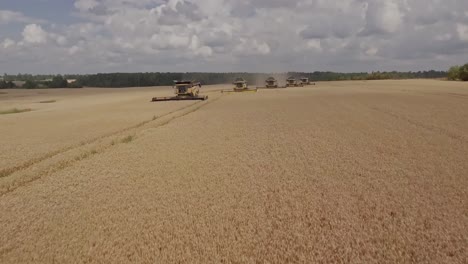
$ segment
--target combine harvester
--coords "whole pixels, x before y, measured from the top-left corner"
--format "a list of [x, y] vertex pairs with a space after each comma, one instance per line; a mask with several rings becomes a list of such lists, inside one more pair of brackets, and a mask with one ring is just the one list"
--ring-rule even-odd
[[151, 102], [172, 101], [176, 101], [197, 100], [201, 100], [203, 101], [208, 99], [208, 96], [203, 96], [199, 95], [201, 84], [200, 82], [190, 81], [174, 81], [174, 88], [176, 96], [170, 97], [154, 97]]
[[303, 84], [298, 82], [295, 77], [291, 76], [293, 77], [289, 77], [286, 82], [286, 87], [303, 87]]
[[305, 77], [301, 77], [303, 78], [300, 78], [302, 86], [315, 85], [315, 83], [311, 83], [309, 79], [310, 78]]
[[266, 79], [265, 83], [265, 87], [268, 88], [278, 88], [278, 84], [277, 80], [273, 77], [270, 77]]
[[259, 89], [271, 89], [282, 88], [286, 88], [286, 86], [278, 86], [278, 82], [277, 81], [274, 77], [270, 77], [265, 80], [265, 87], [256, 87]]
[[252, 89], [248, 87], [247, 82], [242, 78], [236, 78], [236, 80], [232, 83], [235, 85], [233, 89], [234, 90], [224, 90], [220, 92], [225, 93], [230, 93], [247, 92], [257, 92], [258, 89], [256, 88]]

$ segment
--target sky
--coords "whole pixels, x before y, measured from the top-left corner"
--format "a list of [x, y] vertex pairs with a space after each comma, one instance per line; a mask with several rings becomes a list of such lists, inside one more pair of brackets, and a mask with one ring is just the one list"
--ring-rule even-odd
[[50, 74], [114, 72], [190, 72], [237, 72], [336, 71], [345, 72], [447, 70], [450, 66], [468, 63], [468, 0], [462, 0], [215, 0], [0, 0], [0, 73], [17, 73]]

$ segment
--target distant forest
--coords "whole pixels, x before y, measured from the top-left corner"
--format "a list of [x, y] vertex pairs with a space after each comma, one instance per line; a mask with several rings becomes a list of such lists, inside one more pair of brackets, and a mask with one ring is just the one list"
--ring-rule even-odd
[[[172, 85], [174, 80], [196, 80], [206, 85], [231, 83], [235, 78], [240, 77], [245, 78], [249, 84], [261, 84], [264, 80], [270, 76], [276, 77], [280, 83], [290, 76], [298, 78], [303, 77], [307, 77], [312, 81], [332, 81], [355, 80], [373, 80], [396, 79], [419, 79], [424, 78], [431, 79], [448, 77], [448, 71], [432, 71], [406, 72], [378, 72], [368, 73], [364, 72], [358, 73], [314, 72], [309, 73], [301, 72], [293, 72], [276, 74], [258, 73], [195, 73], [165, 73], [161, 72], [147, 73], [112, 73], [81, 75], [37, 75], [25, 74], [9, 75], [5, 74], [0, 80], [0, 88], [11, 88], [13, 82], [21, 81], [26, 82], [23, 88], [63, 88], [67, 87], [71, 88], [88, 87], [132, 87], [155, 86], [167, 86]], [[65, 80], [77, 80], [74, 82], [68, 82]]]

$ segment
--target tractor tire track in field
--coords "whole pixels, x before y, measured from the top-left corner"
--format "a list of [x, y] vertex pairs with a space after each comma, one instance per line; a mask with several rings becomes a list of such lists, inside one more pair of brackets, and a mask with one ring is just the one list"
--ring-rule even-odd
[[73, 165], [77, 162], [84, 160], [92, 156], [103, 152], [118, 144], [129, 143], [135, 139], [139, 133], [145, 130], [157, 128], [164, 126], [179, 118], [183, 117], [192, 113], [207, 105], [221, 99], [222, 93], [220, 95], [208, 101], [197, 102], [160, 116], [140, 123], [136, 125], [92, 139], [78, 145], [73, 145], [66, 148], [49, 153], [39, 158], [34, 159], [27, 162], [22, 165], [0, 171], [0, 196], [4, 195], [15, 190], [20, 187], [46, 176], [62, 170]]
[[[75, 144], [46, 154], [40, 157], [32, 159], [20, 165], [0, 170], [0, 178], [4, 178], [9, 176], [14, 173], [21, 170], [27, 169], [36, 164], [45, 160], [49, 159], [66, 152], [86, 145], [92, 144], [96, 142], [105, 138], [111, 137], [124, 132], [127, 131], [138, 128], [147, 124], [154, 120], [148, 120], [140, 123], [136, 125], [125, 128], [114, 132], [108, 133], [98, 137], [85, 141], [84, 141], [79, 144]], [[167, 115], [174, 113], [175, 111], [163, 115], [159, 118], [161, 118]], [[183, 110], [181, 109], [176, 111]]]

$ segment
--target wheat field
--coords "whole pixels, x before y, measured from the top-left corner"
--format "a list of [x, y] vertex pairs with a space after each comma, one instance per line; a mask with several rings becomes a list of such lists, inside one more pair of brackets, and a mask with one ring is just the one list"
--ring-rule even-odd
[[149, 103], [151, 97], [168, 95], [170, 88], [43, 90], [24, 91], [8, 90], [0, 95], [0, 110], [32, 109], [28, 112], [0, 115], [0, 263], [354, 263], [468, 263], [468, 86], [463, 83], [428, 80], [331, 82], [300, 88], [261, 90], [257, 93], [223, 94], [217, 91], [227, 86], [210, 86], [203, 89], [211, 98], [203, 102], [177, 102]]

